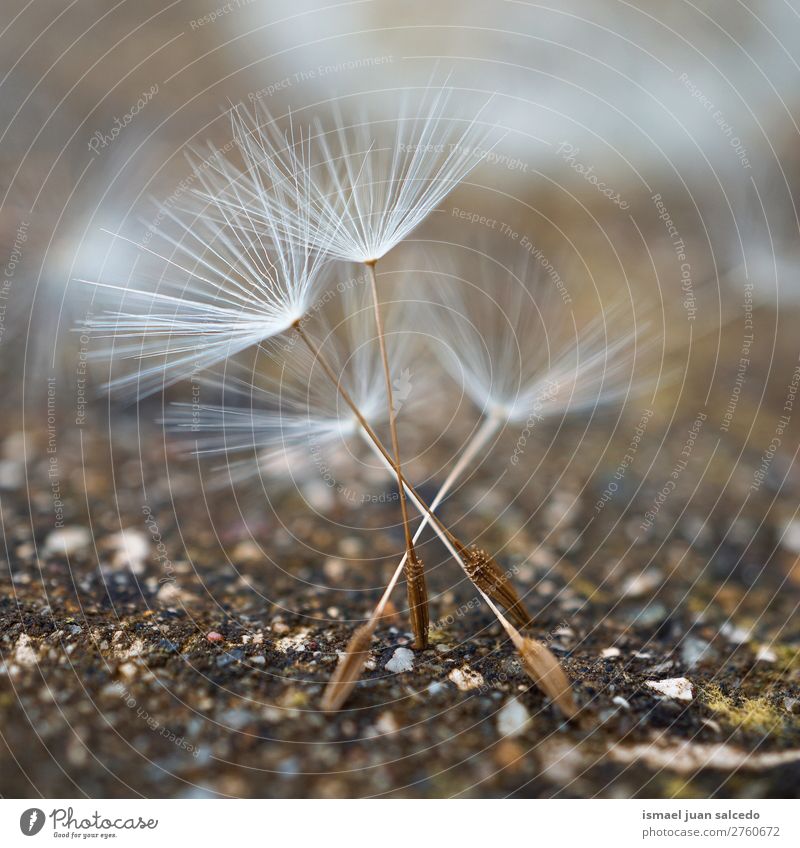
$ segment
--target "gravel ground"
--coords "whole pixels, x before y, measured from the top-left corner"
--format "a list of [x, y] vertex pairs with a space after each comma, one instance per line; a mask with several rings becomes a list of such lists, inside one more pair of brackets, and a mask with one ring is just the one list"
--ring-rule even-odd
[[[464, 539], [480, 538], [515, 575], [535, 619], [533, 635], [550, 643], [573, 682], [583, 721], [569, 726], [524, 676], [505, 635], [434, 541], [423, 546], [432, 598], [432, 640], [426, 652], [411, 652], [402, 585], [375, 639], [364, 679], [340, 715], [320, 714], [318, 700], [356, 621], [366, 617], [402, 546], [394, 502], [360, 505], [332, 496], [312, 478], [267, 500], [259, 489], [234, 502], [230, 490], [201, 487], [201, 466], [175, 457], [147, 409], [137, 422], [129, 409], [115, 418], [113, 441], [92, 425], [59, 431], [56, 473], [45, 434], [30, 436], [24, 465], [21, 433], [7, 434], [0, 476], [6, 560], [0, 573], [0, 794], [10, 796], [479, 797], [765, 797], [795, 795], [800, 781], [800, 639], [796, 613], [800, 590], [800, 522], [794, 520], [800, 481], [786, 458], [776, 458], [758, 491], [748, 493], [777, 413], [769, 413], [748, 440], [718, 430], [722, 404], [712, 396], [709, 417], [674, 494], [665, 500], [649, 533], [640, 527], [687, 441], [697, 409], [673, 418], [657, 407], [640, 447], [612, 498], [603, 498], [640, 419], [636, 412], [583, 433], [583, 423], [558, 432], [559, 443], [580, 448], [566, 466], [562, 451], [542, 451], [536, 477], [526, 488], [489, 458], [445, 505], [444, 514]], [[64, 529], [54, 532], [54, 514], [63, 516]], [[321, 507], [315, 518], [304, 498]]]

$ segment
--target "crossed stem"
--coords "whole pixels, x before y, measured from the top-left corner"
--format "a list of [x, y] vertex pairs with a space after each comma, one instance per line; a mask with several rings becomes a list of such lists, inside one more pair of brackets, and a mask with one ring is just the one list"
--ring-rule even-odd
[[[486, 418], [481, 426], [473, 435], [457, 461], [442, 484], [430, 505], [430, 511], [434, 512], [445, 498], [464, 471], [473, 461], [481, 449], [500, 427], [501, 417], [492, 415]], [[404, 554], [371, 615], [366, 624], [371, 625], [382, 615], [391, 594], [406, 564], [407, 554]], [[411, 540], [416, 543], [431, 520], [431, 513], [422, 511], [422, 519]], [[373, 447], [372, 443], [364, 433], [365, 440]]]
[[[344, 401], [350, 409], [363, 430], [368, 442], [390, 471], [396, 473], [402, 489], [421, 514], [425, 515], [431, 523], [435, 532], [447, 549], [460, 565], [465, 574], [473, 581], [463, 555], [467, 549], [445, 526], [407, 480], [390, 455], [369, 423], [363, 415], [349, 393], [341, 383], [336, 373], [318, 347], [303, 329], [298, 320], [293, 326], [314, 357], [333, 384]], [[497, 609], [480, 587], [475, 586], [506, 627], [506, 619], [499, 614]]]

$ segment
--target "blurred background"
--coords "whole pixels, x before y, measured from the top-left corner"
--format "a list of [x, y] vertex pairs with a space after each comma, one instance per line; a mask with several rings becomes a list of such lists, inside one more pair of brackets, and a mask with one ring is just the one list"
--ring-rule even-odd
[[[139, 251], [109, 236], [117, 231], [144, 242], [158, 214], [151, 200], [178, 201], [193, 181], [186, 150], [231, 143], [230, 105], [263, 106], [278, 120], [307, 120], [336, 103], [345, 117], [368, 104], [374, 118], [391, 117], [399, 93], [445, 79], [462, 107], [503, 128], [504, 139], [411, 237], [380, 264], [384, 298], [403, 300], [410, 275], [445, 242], [458, 262], [490, 229], [500, 252], [534, 251], [566, 281], [576, 314], [588, 319], [611, 303], [624, 302], [624, 327], [647, 321], [652, 349], [630, 369], [646, 388], [609, 412], [547, 427], [522, 469], [506, 467], [515, 433], [481, 466], [453, 504], [453, 518], [468, 535], [486, 533], [496, 548], [527, 563], [523, 576], [558, 624], [548, 592], [606, 621], [621, 597], [625, 623], [674, 642], [694, 626], [711, 628], [697, 639], [718, 649], [716, 669], [739, 647], [780, 644], [796, 658], [800, 542], [797, 390], [799, 375], [800, 8], [794, 0], [674, 2], [575, 0], [549, 5], [515, 0], [359, 1], [235, 0], [4, 2], [0, 17], [0, 348], [4, 353], [0, 484], [10, 597], [72, 610], [79, 629], [97, 578], [117, 604], [176, 605], [190, 599], [162, 592], [155, 537], [141, 510], [152, 509], [172, 561], [199, 578], [209, 628], [215, 615], [232, 616], [233, 590], [283, 618], [311, 604], [326, 622], [356, 620], [379, 583], [370, 569], [383, 556], [387, 568], [400, 543], [391, 503], [377, 518], [364, 516], [363, 499], [383, 490], [373, 467], [354, 472], [357, 498], [340, 500], [314, 468], [285, 488], [257, 475], [221, 495], [207, 464], [190, 458], [160, 423], [171, 400], [192, 404], [192, 386], [182, 385], [135, 405], [99, 391], [109, 371], [78, 327], [95, 307], [82, 279], [128, 279]], [[444, 377], [441, 403], [400, 419], [414, 476], [432, 487], [474, 428], [477, 412]], [[797, 702], [796, 664], [766, 682], [736, 663], [732, 674], [754, 699], [769, 686], [783, 723]], [[81, 743], [52, 731], [74, 771], [90, 760], [89, 730]], [[61, 783], [44, 768], [31, 783], [69, 795], [71, 786], [122, 793], [119, 786]], [[253, 794], [248, 777], [225, 772], [228, 785], [203, 777], [208, 792]], [[299, 792], [290, 754], [260, 764], [286, 776], [277, 793]], [[452, 573], [433, 580], [443, 611], [459, 599]], [[46, 578], [44, 560], [65, 545], [72, 578], [64, 589], [62, 558]], [[78, 530], [72, 541], [47, 541], [59, 520]], [[368, 790], [334, 782], [316, 788], [334, 796]], [[373, 525], [392, 529], [385, 544], [367, 532]], [[248, 718], [233, 713], [217, 720], [234, 727]], [[675, 490], [660, 494], [682, 460]], [[386, 792], [402, 780], [389, 775]]]
[[[793, 262], [797, 250], [796, 143], [798, 17], [790, 3], [672, 5], [583, 1], [554, 8], [521, 2], [404, 4], [369, 2], [319, 4], [234, 1], [230, 3], [119, 4], [112, 9], [86, 2], [64, 5], [52, 20], [35, 4], [6, 4], [4, 15], [2, 246], [14, 273], [7, 279], [2, 344], [14, 346], [25, 366], [6, 370], [7, 392], [20, 390], [20, 370], [37, 377], [73, 356], [72, 325], [87, 312], [85, 292], [73, 279], [120, 275], [132, 261], [103, 229], [141, 236], [156, 213], [147, 198], [165, 200], [186, 191], [186, 148], [231, 140], [227, 110], [232, 103], [260, 104], [280, 120], [292, 109], [304, 120], [334, 100], [345, 114], [367, 101], [376, 119], [393, 109], [392, 93], [446, 78], [466, 107], [477, 109], [492, 95], [485, 117], [507, 131], [497, 154], [435, 215], [422, 235], [457, 232], [456, 239], [470, 240], [470, 225], [452, 211], [478, 212], [528, 238], [580, 283], [602, 293], [636, 289], [671, 316], [670, 340], [683, 343], [741, 315], [746, 283], [758, 308], [792, 307], [799, 291]], [[761, 338], [752, 367], [773, 363], [771, 339]], [[761, 332], [781, 329], [767, 317]]]

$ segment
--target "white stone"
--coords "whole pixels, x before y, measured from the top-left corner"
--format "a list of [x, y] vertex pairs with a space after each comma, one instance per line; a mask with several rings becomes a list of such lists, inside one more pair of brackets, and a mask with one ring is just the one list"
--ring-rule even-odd
[[127, 679], [132, 679], [136, 676], [138, 672], [138, 668], [133, 662], [127, 662], [119, 666], [120, 673]]
[[602, 657], [607, 659], [619, 657], [621, 653], [619, 648], [613, 647], [608, 647], [610, 648], [603, 649], [601, 653]]
[[2, 455], [4, 459], [19, 461], [35, 456], [37, 452], [34, 440], [23, 431], [14, 431], [7, 436], [3, 441], [2, 448]]
[[413, 670], [414, 664], [414, 655], [412, 651], [407, 648], [400, 648], [396, 649], [385, 667], [388, 672], [396, 673], [407, 672]]
[[500, 735], [506, 737], [514, 737], [519, 735], [524, 732], [530, 720], [530, 714], [524, 705], [516, 698], [509, 699], [497, 714], [497, 725]]
[[578, 495], [574, 493], [562, 490], [558, 490], [551, 498], [545, 508], [545, 521], [547, 525], [553, 528], [559, 528], [559, 526], [569, 526], [580, 511], [580, 500]]
[[134, 574], [141, 574], [144, 568], [144, 563], [150, 553], [150, 539], [143, 532], [132, 528], [128, 528], [107, 538], [106, 543], [113, 553], [113, 565], [117, 567], [129, 567]]
[[651, 593], [663, 583], [663, 576], [658, 570], [649, 570], [634, 575], [627, 580], [624, 585], [622, 594], [626, 597], [637, 597]]
[[785, 524], [783, 535], [781, 539], [782, 546], [793, 553], [800, 554], [800, 519], [792, 519]]
[[341, 558], [335, 557], [331, 557], [326, 560], [323, 566], [323, 570], [326, 578], [334, 582], [341, 580], [343, 578], [347, 571], [345, 562]]
[[171, 604], [179, 602], [182, 597], [182, 593], [175, 583], [170, 581], [163, 584], [159, 590], [156, 597], [160, 603]]
[[80, 526], [69, 526], [53, 531], [45, 538], [44, 549], [44, 554], [53, 554], [70, 555], [91, 543], [92, 537], [88, 528]]
[[742, 645], [747, 643], [751, 637], [750, 631], [726, 621], [720, 628], [720, 632], [733, 644]]
[[252, 540], [244, 540], [237, 543], [231, 553], [232, 559], [236, 562], [257, 562], [263, 559], [263, 553], [260, 547]]
[[9, 459], [4, 459], [0, 461], [0, 489], [9, 490], [14, 490], [22, 487], [24, 483], [24, 468], [22, 464]]
[[288, 650], [306, 651], [306, 643], [309, 639], [310, 630], [307, 628], [302, 628], [293, 635], [283, 637], [276, 642], [276, 648], [284, 653]]
[[374, 724], [379, 733], [383, 735], [395, 733], [398, 729], [398, 725], [394, 715], [390, 712], [383, 712]]
[[15, 660], [18, 665], [29, 667], [37, 664], [37, 657], [36, 653], [32, 647], [30, 637], [26, 634], [21, 634], [17, 642], [15, 648]]
[[778, 658], [776, 653], [772, 649], [763, 645], [758, 648], [756, 655], [756, 661], [767, 662], [771, 663], [776, 662]]
[[630, 709], [630, 704], [624, 697], [620, 696], [615, 696], [612, 700], [613, 703], [623, 709], [628, 710]]
[[465, 666], [461, 668], [453, 669], [447, 677], [452, 682], [462, 691], [468, 691], [473, 689], [477, 689], [486, 684], [482, 675]]
[[346, 557], [352, 559], [359, 557], [362, 551], [362, 543], [360, 539], [356, 537], [345, 537], [339, 541], [338, 548], [341, 554]]
[[117, 647], [116, 651], [117, 655], [120, 659], [126, 659], [143, 655], [145, 653], [146, 647], [144, 641], [137, 637], [128, 648], [121, 646]]
[[673, 699], [687, 701], [691, 701], [693, 697], [693, 691], [691, 682], [685, 678], [672, 678], [659, 681], [651, 680], [645, 682], [649, 687]]
[[335, 494], [332, 489], [321, 480], [310, 480], [302, 484], [302, 494], [306, 499], [310, 507], [315, 510], [322, 512], [328, 511], [334, 507], [336, 503], [336, 499]]

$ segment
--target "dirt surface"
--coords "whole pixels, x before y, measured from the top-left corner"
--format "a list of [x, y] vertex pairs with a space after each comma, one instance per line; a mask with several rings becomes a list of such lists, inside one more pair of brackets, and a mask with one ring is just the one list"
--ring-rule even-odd
[[[46, 436], [9, 435], [4, 445], [2, 515], [7, 561], [0, 572], [1, 717], [0, 792], [3, 796], [488, 797], [765, 797], [795, 795], [800, 784], [800, 640], [796, 612], [800, 595], [798, 477], [787, 458], [775, 459], [758, 490], [751, 490], [775, 419], [771, 413], [750, 441], [718, 432], [722, 406], [713, 399], [676, 491], [662, 503], [651, 531], [640, 527], [685, 445], [696, 415], [654, 411], [632, 463], [615, 478], [641, 419], [637, 411], [584, 432], [584, 421], [541, 436], [578, 449], [567, 464], [563, 452], [541, 449], [534, 481], [498, 476], [499, 462], [488, 458], [442, 511], [464, 540], [480, 539], [514, 575], [536, 622], [531, 634], [550, 643], [572, 680], [583, 720], [568, 725], [522, 673], [508, 639], [434, 540], [422, 546], [431, 588], [433, 629], [429, 650], [411, 653], [402, 583], [394, 595], [395, 609], [375, 635], [369, 669], [344, 711], [332, 716], [318, 712], [320, 696], [357, 621], [368, 615], [402, 545], [394, 502], [361, 504], [323, 492], [315, 479], [267, 498], [256, 483], [240, 498], [202, 484], [203, 466], [176, 457], [154, 420], [158, 410], [118, 413], [110, 441], [97, 423], [58, 432], [58, 453], [49, 453]], [[505, 434], [492, 453], [507, 454], [516, 436]], [[604, 502], [603, 494], [617, 478], [618, 490]]]

